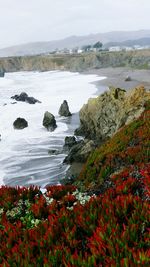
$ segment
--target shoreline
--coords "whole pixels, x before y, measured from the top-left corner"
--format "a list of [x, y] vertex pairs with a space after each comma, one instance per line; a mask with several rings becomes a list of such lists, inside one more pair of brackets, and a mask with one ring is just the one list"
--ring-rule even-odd
[[[0, 184], [14, 186], [18, 185], [22, 186], [26, 186], [33, 184], [44, 187], [47, 183], [56, 184], [65, 176], [66, 166], [63, 166], [63, 162], [66, 152], [62, 151], [65, 136], [69, 136], [74, 134], [74, 130], [79, 126], [78, 112], [83, 105], [97, 90], [95, 86], [89, 83], [99, 79], [94, 74], [93, 77], [67, 72], [62, 72], [36, 73], [32, 72], [28, 73], [20, 72], [7, 74], [4, 79], [1, 80], [0, 86], [5, 92], [2, 96], [1, 100], [2, 122], [1, 128], [2, 140], [1, 144], [2, 154], [0, 160], [1, 168], [3, 172], [2, 179], [4, 180]], [[16, 105], [11, 105], [11, 96], [21, 93], [22, 89], [20, 89], [20, 81], [28, 95], [35, 96], [43, 102], [39, 105], [28, 105], [30, 104], [20, 102]], [[50, 134], [43, 128], [42, 121], [44, 113], [47, 109], [54, 114], [57, 122], [58, 127], [54, 133]], [[58, 112], [60, 105], [66, 97], [73, 116], [67, 118], [59, 116]], [[13, 123], [18, 116], [21, 116], [27, 120], [29, 124], [28, 128], [22, 131], [14, 131], [13, 126], [12, 128]], [[55, 153], [48, 154], [48, 150], [56, 150], [56, 156]], [[20, 159], [18, 151], [20, 150], [23, 156]], [[10, 81], [13, 81], [13, 85], [12, 89], [8, 89], [11, 85]], [[8, 105], [3, 106], [4, 102]], [[8, 152], [6, 148], [8, 143]], [[11, 154], [11, 160], [8, 159]], [[44, 82], [44, 87], [42, 90], [43, 84]], [[59, 81], [55, 83], [59, 78]]]
[[[112, 68], [92, 69], [90, 70], [85, 72], [81, 72], [80, 74], [85, 75], [89, 75], [91, 74], [96, 75], [99, 77], [105, 76], [106, 78], [107, 79], [99, 80], [91, 83], [95, 84], [95, 92], [93, 96], [98, 96], [101, 92], [101, 88], [103, 88], [103, 90], [108, 89], [109, 86], [120, 87], [126, 89], [126, 90], [131, 89], [141, 84], [145, 86], [145, 88], [150, 89], [150, 70], [135, 70], [128, 68], [123, 68]], [[76, 176], [81, 172], [83, 165], [84, 167], [84, 162], [83, 164], [75, 162], [76, 163], [72, 163], [64, 176], [67, 177], [71, 177], [72, 175]], [[131, 78], [131, 81], [125, 82], [125, 78], [128, 76], [132, 77]]]
[[[105, 79], [94, 82], [98, 90], [98, 91], [96, 94], [100, 92], [99, 88], [101, 87], [105, 87], [106, 89], [110, 86], [121, 88], [125, 89], [126, 90], [132, 89], [140, 85], [143, 85], [146, 89], [150, 90], [150, 70], [140, 69], [134, 69], [122, 67], [118, 67], [116, 68], [108, 67], [110, 68], [92, 69], [91, 70], [81, 73], [86, 75], [91, 74], [97, 75], [101, 77], [104, 76], [107, 78]], [[131, 77], [131, 81], [126, 81], [124, 80], [128, 77], [127, 76]]]
[[[97, 90], [94, 95], [98, 96], [101, 92], [101, 88], [105, 88], [106, 91], [110, 86], [111, 86], [124, 89], [127, 91], [136, 87], [142, 85], [148, 90], [150, 90], [150, 70], [142, 70], [126, 68], [124, 67], [120, 68], [113, 68], [109, 67], [111, 68], [93, 69], [85, 72], [81, 72], [81, 74], [83, 74], [87, 75], [92, 74], [96, 75], [100, 77], [104, 76], [107, 78], [105, 79], [93, 82], [96, 86]], [[65, 176], [65, 181], [69, 182], [70, 181], [78, 175], [79, 175], [82, 170], [84, 163], [80, 164], [82, 163], [73, 162], [68, 169]], [[125, 80], [127, 76], [131, 76], [131, 81], [125, 81]]]

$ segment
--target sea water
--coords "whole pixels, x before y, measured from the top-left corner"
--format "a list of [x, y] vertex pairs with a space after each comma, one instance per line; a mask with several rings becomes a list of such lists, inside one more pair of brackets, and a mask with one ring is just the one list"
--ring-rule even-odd
[[[96, 94], [97, 88], [93, 82], [103, 79], [105, 77], [99, 77], [95, 75], [82, 75], [78, 73], [55, 71], [48, 72], [26, 72], [6, 73], [4, 78], [0, 78], [0, 132], [1, 136], [0, 147], [0, 185], [4, 184], [12, 186], [21, 185], [19, 186], [36, 185], [43, 187], [49, 184], [58, 184], [65, 175], [68, 166], [62, 163], [66, 155], [62, 150], [64, 143], [65, 136], [69, 135], [73, 135], [74, 130], [79, 126], [78, 112], [83, 105], [91, 97]], [[48, 132], [42, 125], [43, 118], [45, 111], [48, 111], [55, 115], [57, 123], [57, 128], [52, 132]], [[16, 94], [20, 94], [21, 92], [25, 92], [29, 95], [41, 101], [41, 103], [31, 104], [23, 102], [17, 102], [10, 97]], [[63, 100], [67, 100], [73, 117], [67, 118], [59, 117], [58, 112], [59, 108]], [[15, 130], [13, 127], [13, 122], [19, 117], [25, 118], [28, 122], [28, 127], [22, 130]], [[49, 150], [57, 150], [57, 155], [48, 153]]]

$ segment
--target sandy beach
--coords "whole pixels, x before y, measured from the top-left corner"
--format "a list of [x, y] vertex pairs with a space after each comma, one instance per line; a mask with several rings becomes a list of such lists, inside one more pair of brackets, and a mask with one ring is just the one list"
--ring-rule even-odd
[[[98, 89], [102, 86], [108, 88], [106, 87], [112, 86], [127, 89], [125, 90], [131, 89], [137, 87], [135, 86], [143, 85], [146, 87], [145, 88], [150, 90], [150, 70], [143, 70], [124, 68], [102, 68], [100, 69], [95, 69], [87, 71], [86, 72], [85, 74], [94, 74], [107, 77], [107, 79], [102, 80], [95, 83]], [[125, 81], [125, 80], [127, 76], [129, 76], [131, 77], [131, 81]]]

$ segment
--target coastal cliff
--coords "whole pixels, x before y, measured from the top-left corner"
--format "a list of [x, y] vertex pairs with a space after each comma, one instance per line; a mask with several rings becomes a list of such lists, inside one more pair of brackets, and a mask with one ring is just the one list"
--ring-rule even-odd
[[[145, 112], [146, 106], [147, 101], [150, 101], [150, 91], [145, 89], [143, 86], [140, 86], [135, 88], [128, 91], [118, 88], [111, 88], [99, 96], [98, 97], [89, 99], [87, 104], [82, 107], [79, 114], [80, 120], [80, 127], [75, 130], [75, 135], [83, 136], [85, 137], [84, 141], [80, 141], [71, 148], [68, 155], [65, 159], [65, 163], [71, 164], [71, 166], [67, 173], [66, 178], [72, 176], [73, 180], [77, 177], [77, 181], [83, 181], [79, 184], [86, 187], [88, 183], [89, 183], [89, 188], [92, 187], [91, 183], [95, 183], [96, 176], [94, 176], [97, 172], [95, 165], [91, 158], [93, 159], [93, 155], [97, 155], [96, 148], [100, 147], [105, 150], [105, 144], [110, 141], [109, 146], [111, 147], [111, 142], [116, 134], [120, 132], [123, 128], [133, 123], [133, 132], [134, 130], [134, 125], [136, 130], [136, 120]], [[133, 140], [133, 145], [139, 142], [137, 137], [137, 141]], [[131, 145], [132, 143], [132, 135], [130, 135], [128, 142], [131, 138]], [[102, 158], [102, 162], [97, 164], [103, 165], [103, 156]], [[123, 140], [117, 142], [120, 143], [119, 144], [125, 141]], [[88, 163], [84, 165], [87, 160]], [[108, 161], [106, 165], [110, 164]], [[108, 169], [111, 167], [107, 165]], [[112, 145], [115, 149], [115, 145]], [[92, 162], [90, 166], [90, 162]], [[86, 182], [90, 180], [90, 182]], [[119, 158], [118, 163], [119, 165]]]
[[78, 133], [83, 135], [87, 138], [96, 140], [99, 143], [106, 140], [112, 136], [118, 129], [139, 117], [144, 110], [144, 103], [148, 100], [150, 100], [150, 93], [142, 86], [138, 87], [128, 91], [118, 88], [114, 88], [112, 87], [107, 91], [98, 97], [89, 99], [87, 104], [82, 107], [79, 114], [80, 116], [80, 128], [75, 131]]
[[[130, 107], [127, 118], [126, 123], [124, 120], [124, 126], [122, 127], [114, 134], [114, 128], [112, 128], [111, 137], [106, 141], [95, 149], [90, 155], [80, 174], [77, 178], [76, 184], [87, 190], [94, 192], [103, 192], [109, 187], [113, 187], [113, 182], [112, 177], [116, 176], [120, 179], [126, 171], [134, 178], [138, 177], [138, 172], [139, 168], [146, 168], [146, 166], [149, 166], [150, 158], [150, 93], [146, 93], [146, 97], [144, 102], [144, 93], [143, 88], [133, 90], [132, 94], [130, 92], [130, 97], [126, 103], [126, 107]], [[101, 132], [99, 127], [97, 134], [101, 137]], [[136, 91], [141, 92], [143, 91], [143, 95], [139, 95]], [[141, 98], [142, 103], [138, 102]], [[133, 108], [131, 110], [131, 102]], [[96, 111], [92, 110], [93, 114]], [[135, 104], [138, 103], [138, 106]], [[105, 133], [107, 138], [106, 131]]]
[[39, 71], [58, 70], [62, 70], [79, 71], [79, 72], [88, 70], [93, 69], [105, 68], [110, 67], [127, 67], [141, 69], [150, 69], [150, 50], [144, 50], [140, 51], [136, 51], [122, 52], [105, 52], [89, 53], [66, 55], [42, 55], [32, 56], [16, 57], [0, 58], [0, 67], [6, 71], [4, 72], [27, 71]]

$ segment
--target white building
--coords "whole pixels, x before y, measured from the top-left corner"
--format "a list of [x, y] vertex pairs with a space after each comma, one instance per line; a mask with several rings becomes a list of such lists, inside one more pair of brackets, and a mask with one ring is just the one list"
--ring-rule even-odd
[[135, 50], [131, 47], [124, 47], [123, 49], [126, 51], [132, 51]]
[[79, 54], [83, 53], [84, 51], [82, 49], [78, 49], [77, 52]]
[[109, 51], [112, 52], [122, 51], [122, 48], [119, 46], [113, 46], [109, 48]]

